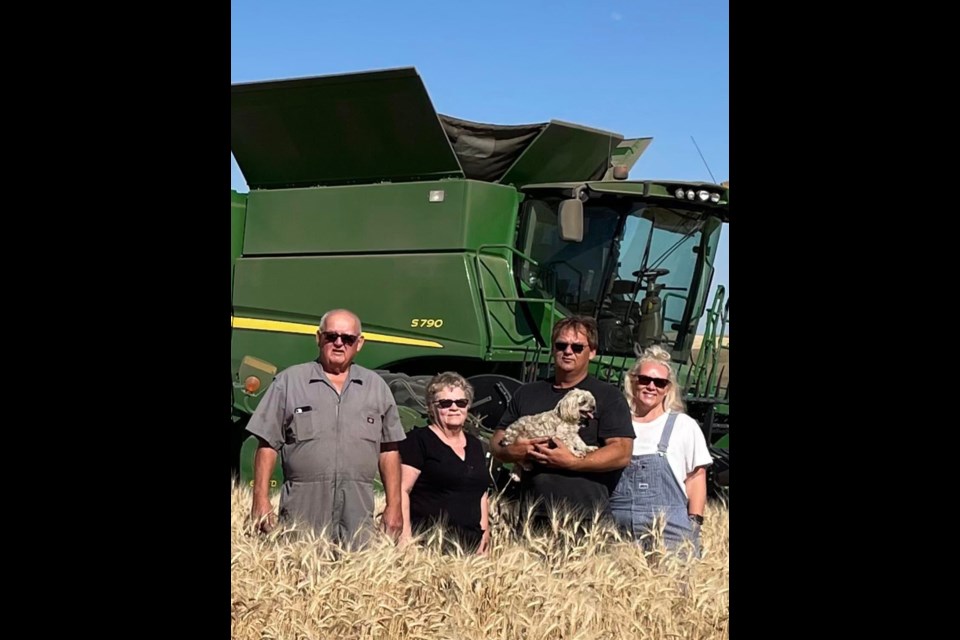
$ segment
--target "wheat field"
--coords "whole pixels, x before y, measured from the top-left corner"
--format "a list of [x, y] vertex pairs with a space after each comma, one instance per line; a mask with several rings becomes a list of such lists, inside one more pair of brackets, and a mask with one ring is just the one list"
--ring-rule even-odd
[[346, 551], [310, 533], [282, 526], [267, 534], [254, 533], [249, 524], [250, 488], [237, 486], [232, 493], [232, 639], [469, 639], [582, 640], [633, 638], [728, 638], [728, 510], [724, 504], [709, 502], [703, 527], [702, 559], [687, 562], [662, 548], [644, 554], [637, 545], [620, 539], [616, 532], [599, 524], [576, 537], [558, 515], [554, 536], [518, 535], [505, 523], [508, 507], [491, 499], [491, 548], [487, 555], [440, 553], [439, 532], [400, 547], [382, 535], [361, 551]]

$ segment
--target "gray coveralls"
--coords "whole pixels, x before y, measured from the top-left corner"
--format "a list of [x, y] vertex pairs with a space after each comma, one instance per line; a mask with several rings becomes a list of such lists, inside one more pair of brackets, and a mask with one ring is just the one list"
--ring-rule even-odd
[[405, 436], [392, 393], [383, 379], [371, 370], [352, 363], [346, 383], [339, 395], [317, 361], [290, 367], [279, 373], [259, 404], [247, 427], [247, 431], [261, 438], [279, 452], [284, 478], [280, 500], [280, 519], [286, 521], [301, 521], [341, 542], [364, 544], [372, 533], [374, 502], [373, 482], [377, 474], [381, 442], [400, 442]]
[[668, 417], [656, 453], [632, 457], [630, 465], [624, 470], [618, 484], [610, 499], [609, 509], [618, 526], [624, 531], [649, 548], [651, 542], [650, 538], [640, 538], [651, 531], [656, 516], [665, 517], [664, 542], [667, 548], [677, 549], [687, 538], [694, 544], [694, 557], [700, 557], [700, 540], [699, 527], [692, 525], [688, 515], [688, 501], [669, 465], [666, 453], [677, 415], [672, 411]]

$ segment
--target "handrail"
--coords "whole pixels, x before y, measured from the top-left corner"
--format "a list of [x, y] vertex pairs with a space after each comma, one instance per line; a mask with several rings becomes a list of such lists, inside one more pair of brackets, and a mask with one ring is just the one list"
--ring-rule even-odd
[[488, 297], [483, 284], [482, 267], [480, 259], [481, 253], [489, 249], [503, 249], [508, 251], [535, 266], [540, 266], [537, 261], [508, 244], [481, 244], [474, 252], [475, 271], [477, 275], [483, 316], [487, 337], [487, 345], [486, 350], [488, 358], [492, 353], [492, 327], [489, 309], [487, 303], [496, 301], [505, 302], [536, 302], [545, 304], [545, 309], [550, 311], [551, 326], [556, 312], [556, 298], [501, 297]]

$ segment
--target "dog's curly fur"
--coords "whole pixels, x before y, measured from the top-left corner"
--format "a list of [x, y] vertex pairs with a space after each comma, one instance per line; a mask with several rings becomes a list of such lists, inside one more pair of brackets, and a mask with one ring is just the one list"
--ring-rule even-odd
[[[578, 433], [582, 419], [596, 410], [596, 402], [594, 397], [588, 390], [574, 389], [566, 394], [558, 403], [555, 409], [532, 415], [522, 416], [508, 427], [501, 442], [501, 446], [509, 445], [519, 438], [528, 439], [542, 437], [549, 437], [564, 444], [578, 457], [585, 457], [587, 453], [597, 450], [597, 446], [587, 446]], [[528, 463], [520, 463], [523, 468], [528, 470], [532, 467]]]

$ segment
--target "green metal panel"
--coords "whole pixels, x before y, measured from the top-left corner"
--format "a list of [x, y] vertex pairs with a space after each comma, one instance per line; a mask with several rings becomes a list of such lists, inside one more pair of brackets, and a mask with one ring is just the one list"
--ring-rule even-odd
[[[331, 253], [357, 253], [449, 250], [474, 247], [487, 242], [512, 242], [519, 196], [513, 188], [474, 181], [449, 180], [435, 182], [334, 187], [250, 192], [248, 199], [244, 255]], [[430, 201], [431, 193], [442, 201]]]
[[[517, 298], [510, 256], [496, 255], [496, 248], [492, 254], [446, 253], [255, 258], [241, 258], [237, 264], [237, 284], [234, 296], [234, 326], [232, 342], [232, 370], [236, 372], [245, 354], [263, 358], [282, 369], [317, 357], [315, 329], [323, 313], [338, 306], [355, 310], [362, 319], [365, 342], [355, 361], [373, 369], [415, 370], [417, 359], [485, 359], [491, 340], [500, 360], [523, 360], [523, 351], [536, 349], [534, 335], [515, 301], [481, 301], [479, 283], [481, 279], [487, 297]], [[236, 390], [235, 403], [239, 410], [250, 413], [259, 401]], [[549, 336], [550, 319], [541, 329]], [[507, 349], [515, 350], [510, 355], [501, 352]]]
[[234, 277], [233, 268], [238, 258], [242, 253], [245, 219], [246, 205], [246, 200], [245, 196], [234, 191], [231, 191], [231, 292], [233, 291]]
[[[377, 367], [412, 357], [482, 356], [482, 326], [471, 258], [462, 253], [410, 254], [259, 258], [241, 258], [237, 264], [237, 283], [234, 296], [235, 326], [240, 318], [255, 318], [304, 324], [308, 333], [297, 334], [278, 331], [250, 331], [234, 329], [234, 371], [244, 354], [264, 358], [281, 368], [316, 357], [314, 329], [323, 313], [335, 307], [346, 307], [358, 313], [368, 338], [357, 360], [361, 365]], [[402, 344], [410, 339], [437, 343], [442, 347]]]
[[[243, 357], [249, 355], [266, 360], [281, 370], [295, 364], [317, 359], [318, 351], [314, 335], [246, 330], [234, 328], [232, 332], [231, 345], [231, 371], [235, 378]], [[234, 407], [242, 413], [252, 413], [259, 402], [259, 397], [249, 397], [240, 389], [234, 388]], [[245, 313], [239, 314], [235, 313], [235, 318], [253, 314]]]
[[485, 244], [513, 244], [521, 195], [512, 187], [467, 180], [466, 238], [462, 248], [473, 250]]
[[464, 176], [419, 75], [413, 67], [372, 72], [232, 85], [231, 102], [231, 144], [233, 154], [249, 186], [254, 189], [455, 176]]
[[[254, 480], [254, 468], [255, 456], [258, 445], [257, 437], [251, 436], [244, 441], [241, 448], [239, 469], [240, 473], [240, 481], [252, 489]], [[282, 469], [282, 465], [278, 456], [270, 482], [269, 491], [272, 493], [278, 492], [281, 488], [284, 480]]]
[[612, 150], [618, 146], [623, 139], [622, 135], [553, 120], [530, 145], [499, 182], [506, 184], [523, 185], [531, 183], [596, 180], [604, 175]]

